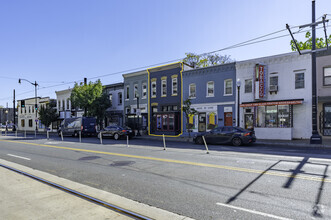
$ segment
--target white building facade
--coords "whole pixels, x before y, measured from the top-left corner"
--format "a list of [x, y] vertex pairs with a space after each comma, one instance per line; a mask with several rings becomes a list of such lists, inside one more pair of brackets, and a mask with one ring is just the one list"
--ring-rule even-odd
[[[300, 55], [296, 52], [243, 61], [236, 63], [236, 76], [240, 83], [240, 104], [239, 108], [240, 120], [240, 126], [249, 129], [254, 129], [257, 139], [281, 139], [285, 140], [300, 139], [310, 139], [312, 132], [312, 110], [311, 55]], [[236, 102], [236, 107], [238, 110], [238, 102]], [[237, 101], [238, 99], [238, 91], [237, 93]]]
[[[18, 130], [23, 131], [36, 131], [36, 126], [38, 131], [46, 131], [47, 129], [40, 121], [38, 111], [37, 112], [37, 117], [36, 115], [35, 102], [35, 98], [28, 98], [30, 99], [18, 100]], [[46, 106], [46, 104], [50, 102], [50, 98], [48, 97], [37, 97], [37, 101], [38, 109], [39, 110], [41, 106]], [[22, 107], [22, 101], [26, 102], [25, 103], [25, 107]]]
[[82, 117], [83, 113], [84, 113], [83, 110], [78, 110], [73, 108], [70, 98], [72, 90], [73, 89], [68, 89], [64, 90], [54, 92], [56, 93], [57, 108], [57, 111], [59, 115], [59, 119], [62, 120], [66, 118], [77, 117]]

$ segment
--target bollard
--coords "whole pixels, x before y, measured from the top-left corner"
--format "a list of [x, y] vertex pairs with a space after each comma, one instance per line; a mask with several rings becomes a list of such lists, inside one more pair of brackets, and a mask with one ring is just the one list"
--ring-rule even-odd
[[47, 140], [49, 140], [49, 131], [47, 129]]
[[81, 144], [81, 130], [79, 133], [79, 141]]
[[202, 136], [204, 142], [207, 152], [205, 153], [209, 154], [208, 146], [207, 146], [204, 136]]
[[163, 133], [163, 140], [164, 150], [166, 150], [166, 148], [165, 137]]
[[100, 137], [100, 144], [103, 144], [102, 136], [102, 132], [99, 133]]
[[5, 130], [5, 136], [7, 136], [7, 130]]
[[24, 136], [26, 139], [26, 130], [24, 130]]
[[35, 129], [35, 139], [36, 137], [37, 131]]
[[129, 136], [127, 134], [127, 147], [129, 147]]
[[61, 136], [61, 140], [63, 141], [63, 135], [62, 131], [60, 132]]

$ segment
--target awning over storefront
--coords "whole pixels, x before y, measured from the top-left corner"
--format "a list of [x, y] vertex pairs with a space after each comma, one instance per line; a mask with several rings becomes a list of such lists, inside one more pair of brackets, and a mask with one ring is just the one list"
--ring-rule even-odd
[[305, 99], [294, 99], [292, 100], [282, 100], [272, 101], [254, 102], [242, 102], [244, 103], [240, 104], [240, 107], [248, 107], [263, 106], [280, 105], [293, 105], [302, 104], [304, 100]]

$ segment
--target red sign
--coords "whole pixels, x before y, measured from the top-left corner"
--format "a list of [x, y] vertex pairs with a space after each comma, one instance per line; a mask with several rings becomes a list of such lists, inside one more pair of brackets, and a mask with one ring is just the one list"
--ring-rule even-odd
[[263, 84], [265, 84], [264, 79], [265, 75], [264, 77], [264, 66], [260, 65], [259, 66], [259, 98], [263, 98], [264, 96], [265, 85]]
[[291, 105], [302, 104], [303, 102], [303, 100], [290, 100], [288, 101], [275, 101], [265, 102], [251, 103], [241, 104], [240, 107], [246, 107], [263, 106], [280, 105]]

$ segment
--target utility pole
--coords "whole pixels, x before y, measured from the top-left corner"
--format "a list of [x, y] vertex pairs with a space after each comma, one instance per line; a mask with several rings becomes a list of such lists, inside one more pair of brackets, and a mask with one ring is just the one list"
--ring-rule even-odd
[[315, 13], [315, 0], [312, 0], [312, 135], [310, 139], [310, 144], [322, 144], [322, 138], [319, 134], [317, 128], [317, 101], [316, 80], [316, 34]]
[[[286, 24], [286, 28], [288, 29], [298, 51], [300, 55], [304, 54], [311, 53], [312, 67], [312, 135], [310, 138], [310, 144], [322, 144], [322, 138], [319, 134], [317, 128], [317, 105], [316, 72], [316, 52], [321, 51], [327, 50], [328, 46], [327, 48], [317, 49], [316, 51], [316, 26], [319, 24], [323, 23], [324, 27], [325, 37], [326, 35], [325, 22], [329, 22], [328, 21], [327, 19], [326, 21], [324, 16], [323, 21], [316, 22], [315, 19], [315, 0], [312, 0], [312, 22], [313, 23], [300, 26], [300, 28], [308, 27], [312, 26], [312, 50], [310, 51], [301, 52], [299, 47], [298, 47], [288, 24]], [[327, 43], [327, 38], [326, 40], [326, 45]]]

